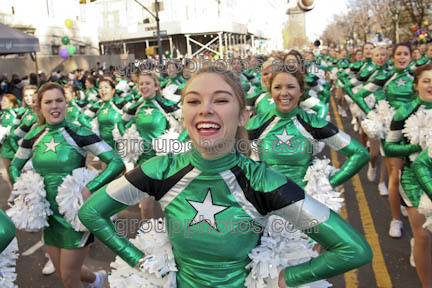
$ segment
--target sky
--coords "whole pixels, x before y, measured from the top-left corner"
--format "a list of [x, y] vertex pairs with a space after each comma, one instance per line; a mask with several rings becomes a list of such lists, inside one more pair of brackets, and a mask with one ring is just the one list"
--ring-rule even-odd
[[326, 27], [326, 26], [332, 22], [334, 15], [341, 15], [347, 13], [347, 0], [315, 0], [315, 8], [306, 14], [306, 33], [308, 38], [313, 41], [319, 37]]

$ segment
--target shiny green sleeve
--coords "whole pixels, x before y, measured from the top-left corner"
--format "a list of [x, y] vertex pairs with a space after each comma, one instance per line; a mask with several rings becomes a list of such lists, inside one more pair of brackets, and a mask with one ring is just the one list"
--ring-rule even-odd
[[430, 147], [422, 151], [417, 157], [415, 161], [411, 164], [416, 176], [417, 180], [430, 199], [432, 199], [432, 147]]
[[366, 240], [358, 232], [339, 216], [334, 212], [330, 210], [330, 216], [328, 220], [318, 225], [313, 232], [306, 232], [307, 235], [321, 245], [325, 250], [319, 257], [315, 258], [308, 262], [285, 269], [285, 281], [288, 286], [293, 287], [323, 279], [329, 278], [359, 267], [372, 261], [372, 252], [370, 247]]
[[[325, 102], [323, 103], [328, 103], [330, 99], [331, 95], [331, 94], [328, 89], [324, 88], [323, 91], [320, 92], [319, 97], [320, 101]], [[328, 114], [328, 111], [327, 112]]]
[[16, 234], [14, 224], [10, 218], [0, 209], [0, 253], [5, 249], [14, 238]]
[[85, 127], [89, 129], [92, 129], [93, 128], [90, 122], [91, 120], [91, 118], [85, 114], [84, 113], [80, 113], [79, 117], [78, 118], [78, 122], [84, 126]]
[[370, 155], [366, 148], [364, 147], [357, 141], [351, 137], [349, 145], [337, 151], [346, 156], [350, 158], [346, 161], [337, 173], [330, 177], [330, 183], [333, 187], [337, 187], [347, 181], [351, 178], [362, 169], [362, 167], [368, 163], [370, 159]]
[[361, 90], [354, 94], [353, 93], [353, 97], [351, 97], [353, 100], [360, 108], [362, 110], [367, 114], [371, 111], [370, 110], [368, 106], [364, 100], [364, 98], [373, 93], [374, 92], [370, 91], [366, 88], [367, 86], [361, 89]]
[[115, 226], [110, 219], [111, 216], [127, 208], [128, 206], [117, 201], [110, 197], [106, 192], [106, 186], [90, 196], [79, 210], [79, 219], [97, 238], [111, 249], [133, 268], [143, 256], [143, 252], [138, 249], [126, 238], [125, 232], [129, 226], [122, 222]]
[[86, 135], [80, 135], [84, 137], [89, 137], [89, 143], [92, 139], [96, 140], [91, 144], [83, 147], [86, 151], [90, 152], [96, 156], [100, 158], [100, 160], [107, 164], [106, 168], [95, 178], [87, 184], [87, 188], [92, 192], [93, 192], [115, 179], [125, 168], [124, 164], [121, 158], [116, 157], [116, 151], [114, 150], [98, 136], [94, 134], [90, 131], [82, 127], [79, 134], [88, 134]]
[[400, 107], [397, 111], [390, 125], [390, 130], [386, 137], [383, 147], [386, 156], [393, 157], [401, 157], [408, 156], [414, 153], [420, 152], [422, 150], [419, 145], [409, 144], [404, 143], [402, 130], [404, 129], [405, 121], [412, 110], [412, 105], [416, 104], [409, 103], [408, 105]]

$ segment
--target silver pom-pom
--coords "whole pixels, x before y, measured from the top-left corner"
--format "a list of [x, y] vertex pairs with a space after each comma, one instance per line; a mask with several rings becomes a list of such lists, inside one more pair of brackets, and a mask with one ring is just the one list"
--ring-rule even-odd
[[379, 101], [374, 110], [373, 110], [368, 114], [366, 119], [361, 122], [361, 125], [363, 130], [369, 138], [376, 139], [385, 139], [386, 135], [390, 130], [390, 125], [392, 120], [395, 113], [396, 112], [394, 108], [390, 106], [388, 102], [384, 100]]
[[18, 252], [18, 245], [17, 240], [18, 239], [14, 238], [7, 247], [0, 255], [0, 287], [5, 288], [14, 288], [19, 287], [13, 283], [17, 279], [16, 268], [16, 261], [19, 255]]
[[87, 184], [97, 176], [98, 172], [93, 170], [90, 170], [86, 168], [78, 168], [73, 170], [71, 175], [66, 176], [63, 182], [58, 189], [58, 193], [56, 197], [56, 201], [58, 205], [59, 212], [63, 214], [68, 222], [70, 222], [75, 231], [88, 231], [86, 227], [81, 223], [78, 217], [78, 212], [83, 203], [82, 191]]
[[344, 199], [340, 197], [341, 192], [336, 191], [331, 185], [329, 181], [329, 177], [334, 174], [339, 170], [333, 166], [329, 165], [330, 163], [330, 159], [315, 159], [312, 164], [308, 169], [304, 178], [307, 183], [305, 188], [305, 192], [331, 209], [338, 213], [339, 213], [344, 203]]
[[424, 215], [426, 219], [425, 223], [423, 224], [423, 228], [428, 230], [432, 232], [432, 203], [428, 196], [424, 193], [423, 193], [420, 199], [420, 200], [418, 208], [418, 212]]
[[[115, 261], [111, 263], [112, 271], [108, 278], [111, 287], [116, 288], [140, 288], [144, 287], [153, 288], [171, 288], [176, 287], [176, 265], [172, 251], [172, 247], [167, 232], [161, 232], [167, 230], [158, 231], [151, 229], [146, 234], [139, 230], [136, 238], [130, 241], [146, 255], [140, 265], [139, 270], [131, 267], [118, 256], [116, 257]], [[161, 219], [148, 220], [154, 225], [150, 227], [156, 227], [156, 222], [164, 221]]]
[[97, 117], [95, 117], [90, 123], [90, 124], [92, 128], [92, 132], [99, 136], [100, 136], [99, 125], [99, 123]]
[[[294, 266], [308, 261], [318, 256], [317, 252], [313, 250], [314, 242], [302, 232], [297, 230], [284, 219], [274, 215], [269, 217], [265, 227], [264, 233], [260, 240], [261, 244], [255, 248], [249, 253], [249, 257], [252, 261], [245, 268], [251, 270], [245, 282], [245, 286], [249, 288], [278, 288], [278, 281], [280, 272], [287, 267]], [[311, 287], [318, 288], [325, 288], [333, 286], [325, 280], [321, 280], [315, 282], [299, 286], [303, 288]], [[282, 225], [272, 225], [277, 222]], [[291, 227], [294, 229], [286, 229], [286, 227]]]
[[126, 145], [125, 150], [126, 153], [124, 155], [120, 155], [125, 163], [136, 163], [138, 159], [142, 153], [142, 148], [140, 148], [142, 138], [141, 137], [136, 129], [136, 125], [132, 124], [128, 129], [126, 129], [123, 136], [120, 133], [117, 127], [113, 130], [113, 136], [114, 140], [118, 143], [123, 143]]
[[46, 193], [43, 178], [37, 173], [31, 170], [24, 173], [23, 172], [14, 185], [12, 193], [15, 197], [14, 206], [5, 212], [12, 219], [17, 229], [31, 232], [35, 232], [49, 226], [48, 222], [48, 216], [52, 215], [53, 213], [50, 208], [50, 204], [46, 199]]
[[11, 127], [11, 126], [6, 127], [0, 126], [0, 143], [3, 143], [4, 141], [10, 133]]
[[424, 150], [428, 146], [428, 142], [431, 142], [430, 138], [432, 134], [432, 110], [425, 110], [420, 108], [416, 113], [412, 115], [405, 121], [405, 125], [402, 131], [405, 136], [409, 139], [411, 144], [420, 145]]

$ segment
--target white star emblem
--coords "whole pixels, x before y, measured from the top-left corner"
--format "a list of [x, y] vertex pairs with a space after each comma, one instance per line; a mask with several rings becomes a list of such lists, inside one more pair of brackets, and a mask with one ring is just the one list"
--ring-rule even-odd
[[68, 112], [72, 112], [73, 111], [73, 107], [69, 107], [68, 110]]
[[215, 215], [229, 208], [228, 206], [214, 205], [212, 199], [211, 191], [209, 187], [208, 192], [204, 201], [205, 202], [199, 202], [188, 200], [188, 202], [197, 212], [194, 218], [190, 223], [189, 226], [195, 225], [203, 221], [205, 221], [210, 225], [217, 231], [219, 231], [216, 224]]
[[406, 81], [402, 80], [404, 79], [400, 79], [395, 83], [399, 86], [397, 87], [404, 86], [406, 85]]
[[103, 110], [103, 114], [108, 114], [108, 108], [107, 108]]
[[284, 143], [288, 144], [290, 139], [294, 137], [294, 135], [289, 135], [286, 133], [286, 129], [285, 127], [282, 134], [275, 134], [275, 135], [280, 141], [278, 143], [279, 145], [283, 143]]
[[152, 110], [153, 112], [154, 108], [148, 108], [143, 111], [145, 111], [145, 115], [152, 115]]
[[33, 119], [33, 116], [32, 115], [28, 115], [26, 118], [28, 122], [29, 121]]
[[4, 117], [7, 119], [11, 118], [10, 117], [10, 114], [8, 114]]
[[269, 99], [269, 104], [272, 105], [274, 104], [274, 99], [272, 98]]
[[42, 143], [45, 144], [46, 148], [47, 149], [43, 152], [54, 151], [52, 152], [56, 153], [56, 146], [60, 144], [61, 143], [58, 143], [54, 141], [54, 137], [52, 137], [50, 142], [46, 143]]

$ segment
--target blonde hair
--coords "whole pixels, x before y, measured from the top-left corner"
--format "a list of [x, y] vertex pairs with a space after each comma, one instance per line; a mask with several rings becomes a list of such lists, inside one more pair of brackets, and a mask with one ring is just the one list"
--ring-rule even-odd
[[34, 85], [25, 85], [22, 90], [21, 94], [24, 101], [22, 101], [22, 105], [23, 107], [27, 105], [27, 103], [25, 101], [24, 96], [26, 91], [29, 90], [35, 90], [36, 93], [37, 87]]
[[[246, 102], [245, 93], [242, 87], [240, 79], [231, 72], [227, 71], [220, 72], [217, 68], [211, 67], [206, 67], [195, 72], [182, 90], [181, 101], [182, 105], [184, 102], [184, 98], [189, 86], [195, 79], [199, 75], [206, 73], [215, 74], [220, 76], [232, 89], [236, 98], [238, 101], [240, 110], [239, 113], [239, 117], [246, 109]], [[243, 148], [241, 151], [237, 150], [238, 143], [245, 142], [249, 142], [249, 139], [247, 131], [244, 126], [238, 126], [235, 137], [235, 145], [237, 152], [241, 153], [247, 156], [250, 156], [250, 149], [247, 149], [247, 151], [243, 151]]]
[[140, 72], [138, 75], [138, 83], [141, 76], [147, 76], [151, 77], [154, 82], [155, 86], [156, 87], [158, 88], [155, 93], [157, 97], [162, 97], [161, 94], [160, 83], [158, 78], [157, 75], [151, 72]]
[[45, 124], [46, 120], [40, 111], [42, 99], [45, 92], [51, 90], [55, 89], [59, 90], [65, 99], [66, 100], [64, 88], [59, 84], [53, 82], [50, 82], [43, 84], [38, 91], [37, 98], [37, 103], [36, 103], [39, 113], [37, 113], [38, 117], [38, 124], [41, 125]]

